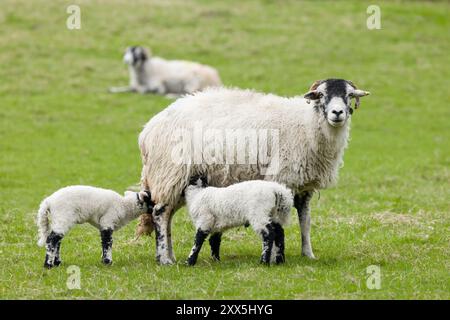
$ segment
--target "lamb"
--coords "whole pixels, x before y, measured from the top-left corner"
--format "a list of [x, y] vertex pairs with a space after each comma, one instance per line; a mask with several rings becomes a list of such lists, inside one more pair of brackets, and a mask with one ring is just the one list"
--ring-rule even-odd
[[[224, 188], [208, 187], [205, 177], [193, 177], [185, 191], [186, 201], [189, 213], [197, 230], [194, 245], [187, 261], [187, 265], [195, 265], [203, 243], [207, 236], [211, 234], [210, 241], [212, 259], [220, 260], [219, 252], [222, 232], [230, 228], [246, 225], [250, 225], [256, 233], [260, 235], [263, 241], [263, 249], [260, 262], [266, 264], [270, 264], [272, 258], [278, 264], [285, 262], [284, 247], [284, 231], [282, 226], [288, 223], [290, 216], [290, 211], [293, 205], [293, 197], [291, 191], [278, 183], [258, 180], [238, 183]], [[272, 257], [273, 245], [276, 248], [274, 258]]]
[[125, 92], [154, 93], [173, 98], [181, 95], [198, 91], [210, 86], [221, 86], [221, 81], [217, 70], [209, 66], [189, 61], [173, 60], [166, 60], [160, 57], [152, 56], [150, 50], [139, 46], [127, 48], [124, 57], [124, 61], [129, 67], [130, 83], [128, 87], [110, 88], [110, 92], [114, 93]]
[[241, 181], [256, 180], [276, 181], [292, 190], [300, 224], [303, 255], [314, 260], [310, 239], [310, 213], [309, 204], [314, 191], [326, 188], [336, 183], [339, 169], [343, 164], [343, 154], [348, 142], [352, 109], [351, 99], [356, 99], [355, 107], [359, 107], [359, 98], [370, 93], [359, 89], [350, 81], [342, 79], [328, 79], [314, 82], [309, 91], [303, 96], [288, 98], [246, 90], [222, 88], [213, 88], [178, 99], [148, 122], [139, 136], [139, 144], [143, 164], [141, 176], [141, 188], [152, 190], [152, 200], [158, 205], [164, 205], [164, 211], [152, 216], [155, 227], [157, 260], [162, 264], [170, 264], [175, 261], [171, 238], [171, 223], [174, 212], [184, 204], [183, 192], [192, 176], [200, 174], [206, 176], [211, 186], [224, 187]]
[[149, 191], [134, 192], [126, 191], [124, 197], [111, 190], [85, 186], [68, 186], [57, 191], [42, 201], [37, 216], [39, 235], [38, 246], [46, 246], [45, 268], [50, 268], [61, 265], [60, 252], [61, 239], [76, 224], [81, 224], [87, 222], [99, 229], [102, 243], [102, 262], [107, 265], [112, 264], [112, 237], [113, 231], [117, 230], [139, 215], [153, 211], [154, 204], [151, 200], [151, 195]]

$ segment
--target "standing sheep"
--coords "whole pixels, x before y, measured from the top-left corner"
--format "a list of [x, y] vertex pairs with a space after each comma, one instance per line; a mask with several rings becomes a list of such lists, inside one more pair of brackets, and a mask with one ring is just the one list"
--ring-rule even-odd
[[[162, 264], [172, 264], [174, 260], [171, 237], [171, 222], [174, 212], [184, 204], [183, 192], [192, 176], [199, 174], [207, 177], [211, 186], [224, 187], [240, 181], [255, 180], [268, 180], [282, 183], [294, 192], [294, 205], [297, 209], [301, 230], [302, 254], [310, 258], [314, 258], [310, 240], [310, 216], [309, 203], [314, 191], [329, 187], [336, 182], [349, 136], [351, 108], [351, 98], [356, 99], [355, 107], [359, 106], [359, 98], [370, 93], [357, 89], [352, 82], [341, 79], [328, 79], [315, 82], [304, 96], [288, 98], [246, 90], [214, 88], [179, 99], [149, 121], [139, 136], [139, 143], [143, 164], [141, 184], [144, 189], [152, 190], [152, 199], [156, 204], [163, 205], [163, 210], [153, 214], [156, 234], [157, 260]], [[234, 148], [235, 142], [244, 141], [243, 149]], [[247, 142], [250, 149], [256, 145], [258, 150], [246, 153]], [[215, 146], [211, 153], [211, 145]]]
[[150, 50], [138, 46], [127, 48], [124, 57], [124, 61], [129, 67], [130, 83], [128, 87], [110, 88], [110, 92], [115, 93], [125, 92], [154, 93], [171, 97], [176, 97], [184, 94], [191, 93], [202, 90], [207, 87], [221, 86], [222, 84], [218, 72], [212, 67], [194, 62], [178, 60], [166, 60], [162, 58], [151, 55]]
[[50, 268], [60, 265], [60, 248], [62, 237], [76, 224], [89, 223], [100, 230], [102, 246], [102, 260], [104, 264], [112, 264], [112, 233], [142, 214], [152, 212], [154, 204], [151, 200], [150, 192], [146, 191], [137, 193], [128, 191], [122, 196], [111, 190], [104, 189], [87, 186], [70, 186], [58, 190], [41, 202], [37, 217], [37, 221], [39, 232], [38, 246], [46, 246], [46, 254], [44, 266]]
[[197, 230], [194, 245], [187, 261], [188, 265], [195, 265], [203, 243], [207, 236], [211, 234], [210, 241], [212, 258], [220, 260], [219, 252], [222, 232], [228, 229], [239, 226], [250, 225], [256, 233], [260, 235], [263, 241], [263, 249], [261, 257], [261, 263], [269, 264], [272, 256], [272, 250], [274, 245], [274, 259], [277, 264], [285, 262], [284, 247], [284, 231], [282, 226], [288, 223], [293, 202], [292, 192], [278, 183], [258, 180], [238, 183], [224, 188], [208, 187], [204, 178], [193, 177], [185, 192], [186, 203], [192, 220]]

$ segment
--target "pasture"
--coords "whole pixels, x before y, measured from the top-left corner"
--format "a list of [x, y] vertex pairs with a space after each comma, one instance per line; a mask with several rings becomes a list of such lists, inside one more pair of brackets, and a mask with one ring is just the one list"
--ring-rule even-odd
[[[3, 0], [0, 7], [0, 299], [427, 299], [450, 299], [450, 129], [449, 125], [450, 49], [450, 4], [445, 1], [380, 1], [382, 30], [367, 30], [366, 1], [148, 1], [85, 1]], [[210, 261], [208, 246], [203, 249], [194, 268], [183, 265], [192, 245], [195, 231], [184, 208], [175, 214], [173, 227], [173, 239], [177, 264], [168, 267], [155, 264], [155, 239], [146, 237], [133, 243], [135, 221], [114, 235], [114, 265], [106, 267], [100, 263], [101, 247], [97, 230], [88, 225], [78, 226], [69, 233], [62, 243], [62, 266], [52, 270], [43, 270], [44, 249], [36, 246], [35, 215], [41, 200], [60, 187], [76, 184], [94, 185], [122, 192], [139, 181], [141, 168], [137, 137], [143, 126], [151, 117], [171, 103], [169, 99], [155, 95], [109, 94], [107, 87], [128, 84], [128, 72], [121, 60], [124, 49], [131, 44], [149, 46], [155, 54], [166, 58], [198, 61], [216, 67], [226, 85], [291, 96], [305, 93], [314, 80], [332, 77], [349, 79], [372, 93], [353, 114], [351, 136], [337, 186], [315, 195], [312, 204], [312, 242], [317, 260], [312, 261], [300, 256], [300, 237], [296, 213], [292, 210], [293, 222], [286, 230], [286, 265], [266, 267], [259, 264], [261, 241], [248, 227], [232, 230], [224, 235], [221, 263]], [[78, 4], [81, 9], [81, 30], [66, 29], [68, 4]], [[66, 285], [69, 265], [79, 266], [81, 274], [81, 289], [69, 290]], [[367, 288], [367, 266], [379, 266], [381, 273], [381, 289]]]

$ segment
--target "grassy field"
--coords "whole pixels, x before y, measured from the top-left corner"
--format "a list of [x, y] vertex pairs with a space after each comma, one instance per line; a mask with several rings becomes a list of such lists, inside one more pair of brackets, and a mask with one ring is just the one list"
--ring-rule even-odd
[[[450, 299], [450, 129], [449, 125], [450, 49], [450, 5], [446, 2], [413, 2], [377, 1], [382, 13], [382, 30], [367, 30], [366, 23], [368, 1], [310, 2], [284, 1], [117, 1], [29, 1], [1, 0], [0, 9], [0, 298], [79, 299], [206, 299], [236, 298], [251, 299]], [[299, 227], [296, 222], [287, 229], [287, 264], [269, 268], [259, 265], [260, 240], [251, 230], [243, 228], [231, 231], [224, 237], [222, 263], [213, 263], [204, 249], [196, 267], [188, 268], [183, 263], [193, 242], [194, 230], [184, 209], [175, 214], [173, 235], [177, 264], [168, 268], [156, 265], [154, 239], [145, 238], [133, 244], [134, 222], [115, 235], [113, 267], [103, 267], [100, 262], [100, 241], [97, 230], [87, 225], [76, 227], [65, 239], [62, 246], [63, 266], [50, 271], [43, 270], [44, 251], [36, 245], [35, 213], [41, 200], [59, 187], [75, 184], [88, 184], [122, 191], [138, 182], [141, 168], [137, 137], [142, 127], [151, 117], [170, 103], [165, 97], [129, 94], [113, 95], [106, 93], [109, 86], [125, 85], [128, 81], [127, 71], [121, 60], [124, 47], [136, 44], [150, 46], [155, 54], [169, 58], [188, 59], [210, 64], [218, 68], [226, 85], [286, 95], [304, 94], [314, 80], [330, 77], [350, 78], [362, 88], [373, 92], [353, 115], [351, 140], [337, 187], [324, 191], [312, 201], [312, 239], [317, 261], [300, 257]], [[81, 5], [82, 30], [68, 30], [66, 7], [73, 3]], [[381, 290], [371, 290], [366, 287], [366, 267], [377, 264], [381, 270]], [[77, 265], [81, 271], [81, 290], [69, 290], [66, 286], [68, 265]]]

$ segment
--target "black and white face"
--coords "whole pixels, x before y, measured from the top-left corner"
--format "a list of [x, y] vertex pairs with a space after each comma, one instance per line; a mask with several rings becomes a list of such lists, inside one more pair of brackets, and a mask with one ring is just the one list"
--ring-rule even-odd
[[316, 106], [322, 111], [328, 123], [333, 127], [340, 127], [344, 126], [353, 111], [351, 107], [351, 99], [356, 98], [356, 108], [359, 104], [359, 98], [369, 94], [369, 92], [358, 90], [352, 82], [342, 79], [328, 79], [315, 82], [308, 93], [304, 95], [305, 99], [314, 101]]
[[139, 65], [145, 62], [149, 58], [149, 54], [147, 50], [145, 48], [138, 46], [131, 46], [133, 47], [128, 47], [125, 52], [123, 59], [124, 63], [125, 63], [131, 66]]

